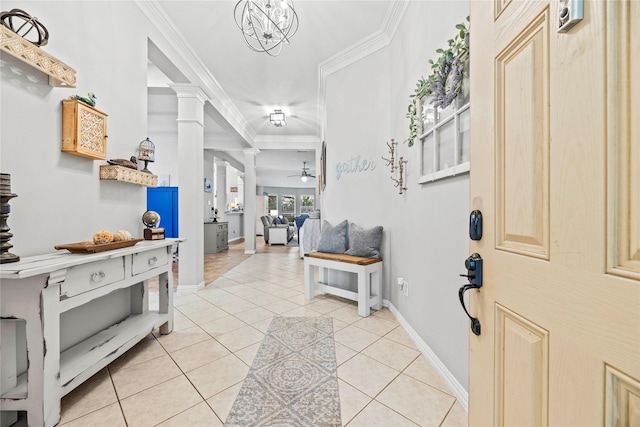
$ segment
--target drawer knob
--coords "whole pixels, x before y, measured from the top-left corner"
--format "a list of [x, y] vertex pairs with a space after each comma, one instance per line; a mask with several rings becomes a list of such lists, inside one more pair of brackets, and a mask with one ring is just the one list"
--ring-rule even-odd
[[148, 259], [148, 263], [150, 266], [155, 264], [157, 261], [158, 260], [156, 256], [152, 257]]
[[99, 282], [103, 280], [106, 276], [105, 272], [103, 271], [98, 271], [100, 272], [93, 273], [91, 276], [91, 280], [94, 282]]

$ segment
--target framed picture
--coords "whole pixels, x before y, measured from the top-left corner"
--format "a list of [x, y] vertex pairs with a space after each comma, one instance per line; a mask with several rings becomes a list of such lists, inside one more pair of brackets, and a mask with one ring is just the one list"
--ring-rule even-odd
[[158, 175], [158, 185], [159, 187], [163, 187], [170, 186], [170, 175]]
[[210, 193], [212, 192], [212, 181], [208, 178], [204, 178], [204, 191]]

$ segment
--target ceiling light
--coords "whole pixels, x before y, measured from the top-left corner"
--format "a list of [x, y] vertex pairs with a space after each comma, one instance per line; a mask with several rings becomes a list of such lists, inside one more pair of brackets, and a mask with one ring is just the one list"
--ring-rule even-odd
[[265, 52], [272, 56], [276, 56], [281, 52], [283, 42], [289, 44], [289, 38], [293, 36], [298, 28], [298, 16], [294, 9], [292, 0], [239, 0], [235, 6], [234, 13], [236, 23], [242, 32], [246, 43], [249, 48], [258, 52]]
[[277, 109], [272, 113], [270, 115], [270, 120], [272, 124], [276, 127], [279, 127], [286, 126], [286, 122], [285, 115], [281, 110]]
[[307, 182], [308, 178], [308, 176], [306, 175], [302, 175], [301, 177], [301, 181], [304, 183], [305, 182]]

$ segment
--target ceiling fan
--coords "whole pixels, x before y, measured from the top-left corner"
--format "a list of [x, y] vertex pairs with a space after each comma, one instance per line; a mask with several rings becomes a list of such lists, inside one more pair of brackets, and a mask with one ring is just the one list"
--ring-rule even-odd
[[288, 176], [291, 177], [300, 177], [301, 181], [303, 182], [307, 182], [308, 178], [316, 178], [316, 176], [311, 174], [307, 171], [310, 169], [306, 166], [307, 161], [303, 161], [303, 166], [302, 170], [300, 174], [292, 175]]

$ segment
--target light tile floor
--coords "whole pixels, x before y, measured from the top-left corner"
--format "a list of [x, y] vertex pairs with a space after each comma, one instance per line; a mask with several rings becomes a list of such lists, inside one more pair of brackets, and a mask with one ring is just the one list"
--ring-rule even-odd
[[303, 296], [303, 262], [294, 251], [259, 253], [242, 261], [197, 293], [175, 297], [175, 328], [170, 335], [161, 335], [156, 331], [64, 398], [60, 426], [222, 426], [229, 412], [272, 318], [278, 314], [286, 316], [333, 316], [342, 418], [343, 424], [349, 426], [467, 426], [467, 414], [437, 373], [421, 354], [390, 311], [385, 308], [366, 318], [358, 317], [356, 303], [329, 296], [319, 296], [308, 302]]

